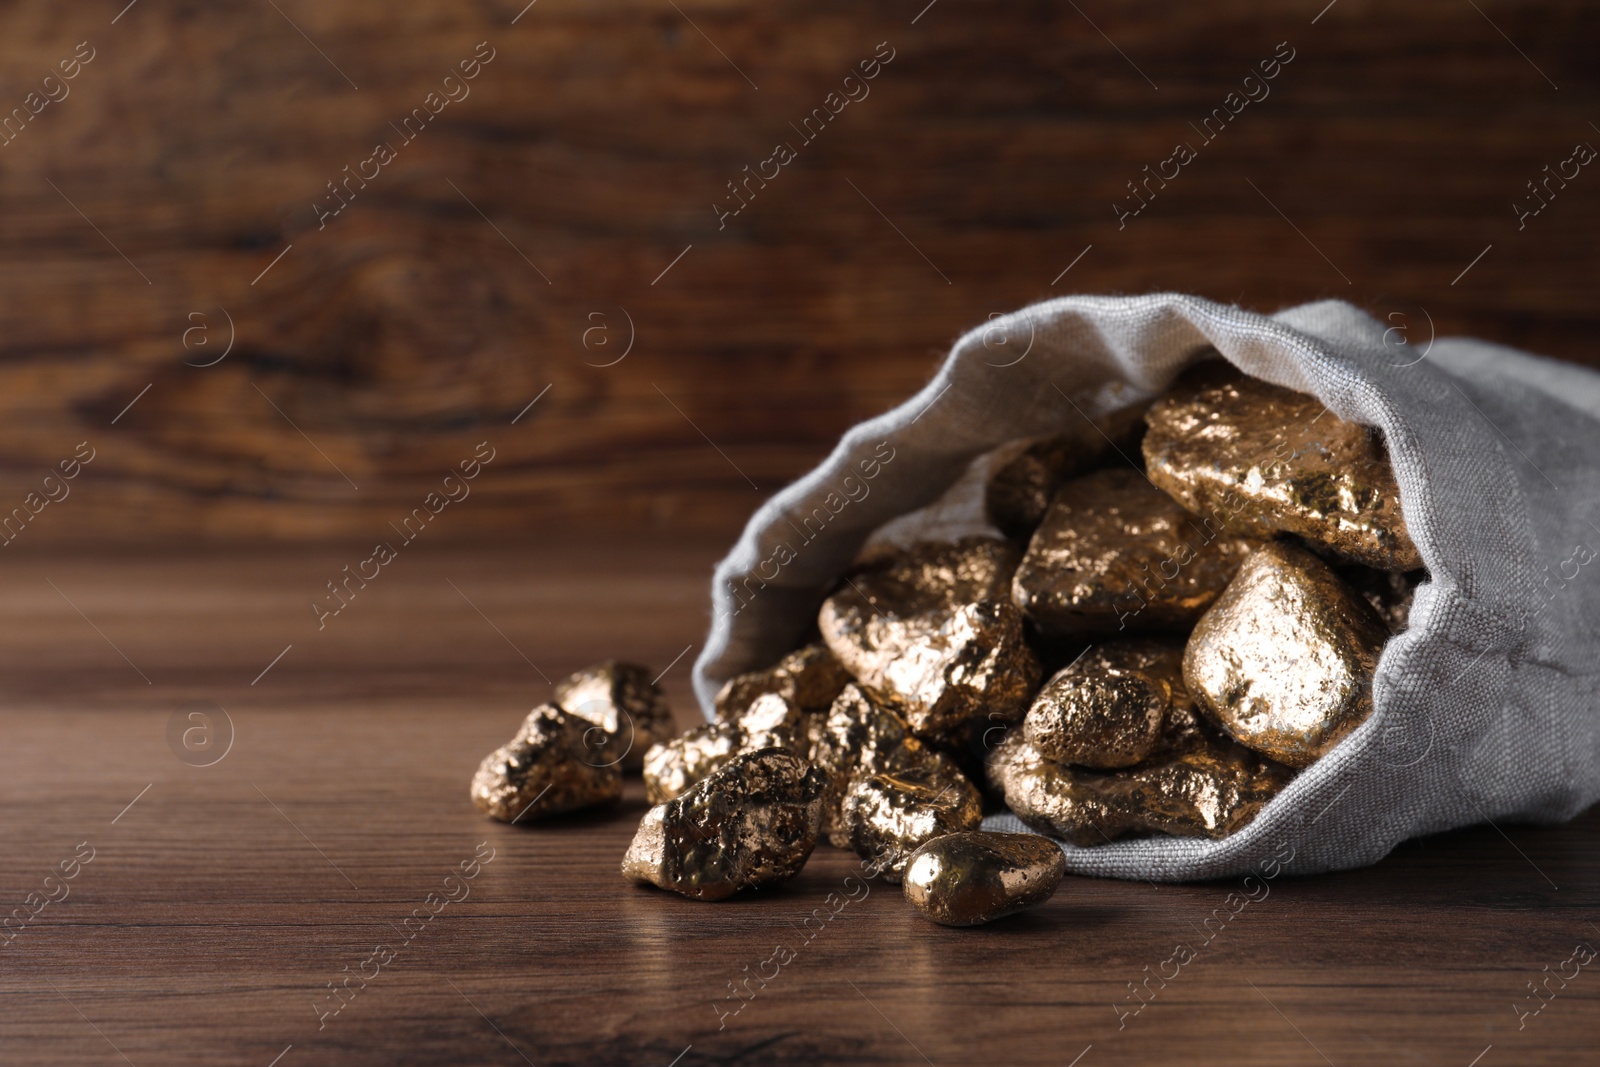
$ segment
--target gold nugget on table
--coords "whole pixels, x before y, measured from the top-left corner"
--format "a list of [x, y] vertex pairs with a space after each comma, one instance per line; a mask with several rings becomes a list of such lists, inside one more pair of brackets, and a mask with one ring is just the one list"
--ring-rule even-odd
[[531, 822], [556, 814], [619, 801], [622, 790], [622, 774], [613, 757], [606, 755], [604, 745], [591, 745], [589, 736], [596, 727], [590, 720], [564, 712], [551, 704], [534, 708], [513, 740], [484, 759], [473, 779], [470, 793], [474, 804], [492, 818], [504, 822]]
[[905, 869], [903, 891], [906, 898], [922, 915], [945, 926], [970, 926], [986, 923], [1040, 905], [1054, 895], [1066, 871], [1065, 857], [1058, 846], [1047, 838], [1032, 835], [969, 831], [933, 839], [914, 851]]
[[1371, 714], [1371, 681], [1388, 628], [1367, 603], [1336, 577], [1327, 564], [1303, 549], [1275, 542], [1258, 550], [1242, 566], [1238, 576], [1194, 630], [1185, 651], [1184, 674], [1189, 689], [1204, 714], [1240, 743], [1292, 767], [1306, 767], [1331, 748]]
[[1109, 641], [1095, 646], [1050, 679], [1038, 694], [1024, 721], [1024, 736], [1044, 755], [1059, 762], [1100, 769], [1128, 768], [1145, 760], [1162, 746], [1169, 723], [1180, 724], [1193, 718], [1193, 703], [1182, 680], [1183, 644], [1173, 641], [1128, 639]]
[[928, 746], [913, 734], [908, 723], [897, 714], [873, 701], [860, 687], [848, 685], [835, 702], [812, 750], [813, 761], [829, 776], [823, 804], [823, 830], [834, 847], [851, 848], [850, 833], [844, 822], [842, 809], [845, 795], [854, 779], [867, 774], [884, 774], [950, 789], [957, 795], [974, 788], [949, 756]]
[[1423, 564], [1402, 517], [1396, 480], [1381, 438], [1375, 430], [1339, 419], [1315, 398], [1241, 375], [1225, 364], [1213, 362], [1191, 369], [1168, 395], [1151, 406], [1143, 449], [1150, 479], [1191, 511], [1236, 533], [1265, 538], [1277, 532], [1294, 533], [1347, 559], [1387, 571], [1409, 571]]
[[624, 770], [638, 770], [642, 766], [644, 755], [651, 745], [671, 737], [674, 731], [671, 711], [664, 694], [651, 680], [650, 670], [640, 665], [608, 660], [574, 673], [555, 685], [551, 701], [569, 713], [590, 720], [610, 734], [604, 745], [605, 755], [619, 761]]
[[922, 738], [944, 740], [958, 736], [966, 725], [994, 716], [1013, 722], [1023, 714], [1039, 680], [1040, 666], [1025, 638], [1022, 617], [1009, 601], [1009, 582], [1018, 557], [1014, 546], [991, 538], [971, 537], [952, 543], [924, 542], [877, 566], [848, 577], [843, 587], [825, 601], [818, 618], [823, 638], [836, 657], [874, 698], [897, 709]]
[[855, 778], [845, 792], [840, 818], [851, 848], [888, 882], [898, 884], [911, 853], [931, 839], [960, 831], [977, 829], [982, 821], [982, 800], [977, 788], [963, 778], [932, 782], [890, 775], [871, 774]]
[[1185, 627], [1196, 621], [1227, 585], [1250, 546], [1249, 542], [1195, 520], [1178, 503], [1151, 485], [1141, 473], [1125, 466], [1097, 471], [1068, 482], [1058, 491], [1015, 572], [1011, 592], [1014, 603], [1048, 636], [1065, 637], [1113, 635]]
[[782, 882], [798, 874], [813, 850], [819, 834], [824, 773], [785, 750], [774, 748], [738, 755], [680, 797], [650, 809], [644, 817], [621, 865], [623, 876], [636, 883], [649, 884], [700, 900], [721, 900], [739, 891]]
[[1292, 772], [1225, 738], [1207, 736], [1175, 754], [1163, 756], [1139, 767], [1112, 772], [1075, 767], [1047, 759], [1017, 731], [992, 752], [988, 767], [990, 779], [1014, 814], [1030, 827], [1085, 847], [1103, 844], [1131, 834], [1164, 833], [1172, 836], [1222, 838], [1246, 826], [1292, 777]]

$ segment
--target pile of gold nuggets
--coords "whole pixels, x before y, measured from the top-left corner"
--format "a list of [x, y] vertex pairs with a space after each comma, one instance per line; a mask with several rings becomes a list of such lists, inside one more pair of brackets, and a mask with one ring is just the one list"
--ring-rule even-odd
[[1394, 476], [1379, 432], [1338, 419], [1314, 398], [1251, 379], [1216, 360], [1194, 367], [1154, 404], [1102, 425], [1100, 447], [1086, 447], [1080, 434], [1031, 443], [989, 477], [985, 509], [1003, 538], [980, 536], [868, 552], [820, 606], [819, 639], [766, 669], [731, 679], [715, 698], [715, 720], [673, 737], [669, 707], [644, 668], [610, 662], [565, 679], [510, 743], [485, 759], [471, 785], [474, 803], [497, 820], [524, 821], [619, 800], [623, 770], [641, 769], [651, 805], [621, 865], [626, 878], [708, 901], [794, 877], [820, 839], [855, 852], [929, 918], [954, 926], [985, 922], [1048, 900], [1066, 871], [1063, 853], [1046, 837], [980, 831], [983, 814], [1006, 807], [1031, 828], [1084, 847], [1148, 834], [1220, 839], [1244, 827], [1296, 772], [1326, 754], [1371, 713], [1371, 681], [1384, 641], [1403, 628], [1423, 565], [1402, 520]]

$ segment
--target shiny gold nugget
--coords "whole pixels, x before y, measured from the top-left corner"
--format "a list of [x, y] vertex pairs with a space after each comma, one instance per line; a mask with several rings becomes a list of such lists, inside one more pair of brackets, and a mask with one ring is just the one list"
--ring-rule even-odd
[[652, 804], [663, 803], [678, 796], [741, 753], [769, 747], [780, 747], [808, 759], [819, 716], [808, 712], [773, 692], [758, 697], [732, 721], [707, 723], [652, 747], [644, 758], [643, 773], [647, 798]]
[[923, 543], [872, 569], [849, 578], [844, 589], [825, 600], [818, 619], [823, 638], [836, 657], [876, 699], [901, 711], [917, 736], [941, 741], [957, 736], [965, 725], [993, 715], [1009, 721], [1022, 717], [1038, 683], [1041, 667], [1025, 639], [1022, 617], [1006, 598], [1017, 555], [1012, 545], [990, 538], [972, 537], [953, 543]]
[[823, 830], [834, 847], [851, 848], [849, 830], [844, 824], [842, 809], [846, 793], [855, 778], [874, 773], [910, 779], [942, 789], [947, 786], [959, 793], [974, 788], [949, 756], [928, 746], [912, 734], [909, 724], [897, 714], [871, 700], [857, 685], [847, 686], [832, 707], [812, 752], [813, 760], [829, 776], [823, 804]]
[[535, 707], [511, 742], [485, 757], [473, 779], [470, 793], [475, 806], [502, 823], [532, 821], [556, 814], [619, 801], [622, 790], [621, 770], [602, 746], [589, 745], [588, 736], [595, 726], [589, 720], [571, 715], [552, 705]]
[[1224, 742], [1188, 752], [1129, 774], [1127, 783], [1119, 783], [1119, 793], [1127, 807], [1138, 814], [1138, 829], [1176, 836], [1222, 838], [1247, 825], [1293, 776], [1293, 772], [1238, 745]]
[[848, 672], [823, 644], [814, 644], [791, 653], [769, 668], [736, 676], [725, 683], [714, 700], [717, 721], [728, 721], [738, 718], [757, 698], [768, 693], [777, 693], [805, 710], [825, 712], [851, 678]]
[[1370, 606], [1339, 579], [1326, 564], [1305, 550], [1278, 543], [1262, 547], [1244, 563], [1235, 581], [1193, 630], [1185, 651], [1184, 677], [1200, 709], [1239, 743], [1290, 766], [1305, 767], [1329, 750], [1371, 714], [1371, 680], [1388, 628]]
[[991, 522], [1009, 537], [1026, 542], [1042, 520], [1053, 494], [1065, 482], [1109, 461], [1122, 462], [1117, 453], [1136, 455], [1143, 432], [1145, 404], [1132, 404], [1081, 425], [1081, 430], [1033, 442], [1022, 452], [993, 472], [986, 487], [985, 510]]
[[1084, 847], [1098, 845], [1132, 834], [1164, 833], [1172, 836], [1222, 838], [1247, 825], [1292, 777], [1292, 772], [1224, 738], [1207, 738], [1203, 744], [1130, 770], [1107, 772], [1076, 768], [1046, 759], [1020, 735], [1011, 736], [993, 752], [989, 763], [990, 777], [1015, 815], [1029, 826]]
[[991, 522], [1009, 537], [1026, 540], [1042, 520], [1052, 496], [1062, 482], [1085, 472], [1099, 463], [1101, 451], [1088, 446], [1079, 435], [1069, 434], [1037, 442], [994, 472], [986, 488], [985, 509]]
[[1044, 755], [1054, 761], [1101, 769], [1129, 767], [1144, 761], [1163, 744], [1169, 721], [1179, 725], [1191, 718], [1193, 705], [1182, 679], [1183, 646], [1177, 643], [1134, 639], [1109, 641], [1096, 646], [1050, 679], [1038, 694], [1024, 721], [1024, 735]]
[[885, 775], [872, 774], [855, 778], [844, 795], [841, 820], [852, 849], [889, 883], [898, 883], [912, 852], [931, 839], [956, 832], [977, 829], [982, 820], [982, 800], [977, 788], [963, 778], [942, 783]]
[[1379, 434], [1370, 428], [1338, 419], [1314, 397], [1243, 376], [1229, 368], [1208, 364], [1193, 370], [1149, 410], [1143, 447], [1150, 479], [1210, 525], [1248, 536], [1268, 537], [1277, 532], [1294, 533], [1355, 562], [1392, 572], [1420, 568], [1421, 558], [1405, 527], [1394, 473]]
[[1022, 730], [1013, 730], [991, 751], [985, 768], [991, 788], [1001, 795], [1008, 808], [1028, 826], [1085, 847], [1110, 842], [1136, 828], [1137, 820], [1122, 806], [1115, 804], [1103, 785], [1113, 776], [1107, 773], [1072, 767], [1046, 758], [1026, 740]]
[[825, 779], [822, 772], [783, 749], [765, 749], [737, 756], [681, 796], [652, 808], [644, 817], [621, 865], [623, 876], [637, 883], [654, 885], [695, 899], [721, 900], [740, 890], [782, 882], [798, 874], [813, 850], [819, 834], [821, 795]]
[[1222, 536], [1197, 524], [1185, 510], [1129, 467], [1100, 470], [1070, 481], [1058, 491], [1014, 575], [1011, 595], [1015, 604], [1048, 636], [1096, 636], [1188, 627], [1208, 608], [1232, 577], [1250, 545], [1236, 536]]
[[1065, 856], [1053, 841], [1036, 835], [970, 831], [935, 838], [914, 851], [905, 870], [903, 891], [907, 900], [929, 919], [947, 926], [970, 926], [986, 923], [1042, 904], [1056, 892], [1066, 871]]
[[748, 747], [785, 747], [804, 757], [808, 751], [808, 740], [813, 713], [780, 694], [768, 693], [757, 698], [734, 720], [745, 734]]
[[674, 729], [670, 707], [662, 691], [652, 682], [649, 670], [639, 665], [608, 660], [574, 673], [555, 685], [551, 701], [564, 710], [592, 721], [611, 735], [605, 747], [608, 757], [618, 759], [624, 770], [639, 770], [645, 754], [652, 745], [672, 737]]
[[743, 733], [737, 723], [705, 723], [667, 741], [657, 743], [646, 753], [642, 768], [647, 800], [652, 804], [660, 804], [679, 796], [729, 761], [738, 753], [743, 742]]

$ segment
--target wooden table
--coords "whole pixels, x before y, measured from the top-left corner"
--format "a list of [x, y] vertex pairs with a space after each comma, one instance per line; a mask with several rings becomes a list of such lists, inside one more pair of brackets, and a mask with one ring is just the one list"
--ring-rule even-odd
[[[1580, 972], [1535, 1015], [1527, 984], [1562, 968], [1579, 942], [1600, 947], [1600, 815], [1555, 828], [1482, 827], [1411, 843], [1371, 870], [1270, 882], [1266, 896], [1240, 907], [1233, 883], [1176, 886], [1073, 879], [1039, 911], [987, 928], [951, 931], [920, 920], [889, 885], [853, 881], [853, 857], [824, 847], [787, 887], [718, 905], [626, 885], [616, 867], [645, 803], [635, 780], [620, 811], [528, 828], [489, 823], [466, 800], [470, 772], [562, 673], [606, 655], [640, 659], [662, 669], [682, 724], [695, 720], [686, 679], [705, 624], [705, 583], [718, 543], [542, 541], [495, 549], [413, 545], [319, 633], [306, 602], [355, 555], [339, 547], [97, 557], [41, 552], [0, 557], [0, 671], [6, 698], [0, 764], [1, 901], [27, 915], [29, 893], [59, 896], [0, 948], [0, 1063], [44, 1065], [579, 1064], [1078, 1064], [1442, 1064], [1586, 1063], [1600, 1029], [1600, 978]], [[221, 753], [223, 708], [234, 729], [231, 748], [209, 767], [182, 763], [167, 740], [172, 717], [207, 712]], [[1211, 939], [1136, 1015], [1129, 983], [1161, 970], [1178, 942], [1199, 946]], [[781, 944], [794, 958], [736, 1000], [729, 986], [759, 972]], [[349, 978], [346, 1004], [329, 991]]]

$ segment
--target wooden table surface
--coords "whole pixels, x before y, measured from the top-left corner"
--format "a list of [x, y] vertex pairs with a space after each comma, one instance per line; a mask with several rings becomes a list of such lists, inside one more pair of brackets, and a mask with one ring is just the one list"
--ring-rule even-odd
[[[856, 882], [852, 856], [823, 847], [790, 885], [716, 905], [625, 884], [616, 867], [645, 804], [635, 779], [620, 810], [529, 828], [488, 822], [467, 801], [470, 773], [563, 672], [612, 654], [655, 664], [683, 723], [695, 721], [686, 680], [706, 622], [705, 581], [719, 543], [630, 543], [540, 540], [510, 548], [413, 546], [320, 633], [304, 603], [351, 555], [332, 548], [95, 556], [46, 552], [0, 557], [0, 671], [5, 693], [0, 754], [0, 901], [30, 919], [0, 949], [0, 1063], [48, 1065], [575, 1064], [1078, 1064], [1518, 1064], [1587, 1062], [1600, 1032], [1600, 977], [1572, 971], [1575, 945], [1600, 946], [1600, 817], [1592, 811], [1565, 827], [1481, 827], [1411, 843], [1371, 869], [1314, 878], [1279, 877], [1243, 904], [1239, 883], [1169, 886], [1071, 878], [1043, 909], [984, 929], [949, 930], [922, 921], [889, 885]], [[167, 736], [207, 712], [220, 759], [205, 768], [180, 761]], [[779, 945], [794, 955], [745, 1001], [731, 999], [730, 984], [764, 972]], [[1170, 978], [1137, 1015], [1128, 983], [1164, 969]], [[1197, 951], [1181, 970], [1169, 961], [1181, 941]], [[1545, 1002], [1530, 996], [1528, 982], [1548, 982]]]

